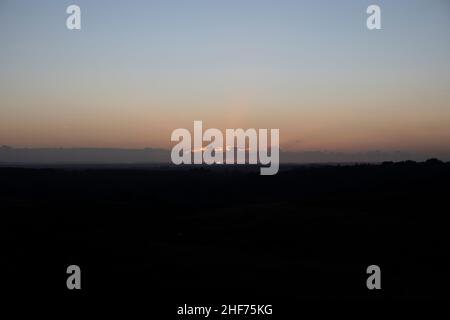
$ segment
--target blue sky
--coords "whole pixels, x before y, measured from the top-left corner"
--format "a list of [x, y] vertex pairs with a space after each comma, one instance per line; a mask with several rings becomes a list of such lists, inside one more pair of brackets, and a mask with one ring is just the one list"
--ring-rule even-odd
[[[450, 2], [444, 0], [338, 1], [213, 1], [4, 1], [0, 2], [0, 97], [0, 143], [18, 146], [45, 146], [166, 147], [170, 145], [170, 131], [180, 127], [190, 127], [193, 120], [202, 120], [207, 127], [228, 128], [244, 127], [280, 128], [281, 147], [298, 150], [404, 150], [408, 151], [441, 150], [450, 144]], [[82, 30], [67, 31], [65, 8], [71, 4], [80, 5], [82, 12]], [[376, 3], [382, 8], [382, 30], [370, 31], [366, 28], [366, 7]]]

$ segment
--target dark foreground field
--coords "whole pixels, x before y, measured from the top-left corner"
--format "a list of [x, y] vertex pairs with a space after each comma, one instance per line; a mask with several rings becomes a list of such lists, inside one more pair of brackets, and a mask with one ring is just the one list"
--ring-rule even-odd
[[[382, 165], [328, 166], [313, 167], [301, 166], [284, 167], [277, 176], [260, 176], [257, 172], [235, 168], [175, 168], [105, 169], [67, 168], [49, 169], [0, 168], [0, 235], [2, 279], [1, 290], [20, 295], [78, 296], [95, 298], [105, 296], [149, 298], [148, 304], [219, 303], [272, 303], [284, 298], [294, 302], [309, 299], [345, 299], [372, 300], [449, 298], [449, 264], [450, 164], [429, 161], [425, 163], [386, 163]], [[77, 292], [66, 290], [66, 267], [72, 264], [80, 265], [82, 272], [82, 290]], [[366, 268], [373, 264], [381, 266], [381, 291], [369, 291], [366, 286]]]

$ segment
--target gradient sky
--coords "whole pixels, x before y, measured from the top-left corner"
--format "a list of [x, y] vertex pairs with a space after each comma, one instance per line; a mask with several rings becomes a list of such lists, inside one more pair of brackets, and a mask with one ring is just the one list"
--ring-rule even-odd
[[[334, 1], [315, 0], [305, 1], [260, 0], [118, 1], [44, 1], [0, 0], [0, 143], [18, 147], [171, 147], [170, 134], [176, 128], [192, 128], [193, 120], [203, 120], [204, 127], [229, 128], [280, 128], [280, 144], [283, 149], [345, 151], [392, 150], [436, 152], [450, 149], [450, 0]], [[66, 30], [66, 6], [77, 3], [82, 9], [82, 31]], [[377, 3], [382, 9], [382, 31], [369, 31], [366, 27], [366, 7]]]

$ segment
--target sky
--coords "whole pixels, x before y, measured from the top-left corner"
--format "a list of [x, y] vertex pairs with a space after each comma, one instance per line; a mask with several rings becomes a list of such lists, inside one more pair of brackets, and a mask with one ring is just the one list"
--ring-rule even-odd
[[[378, 150], [438, 153], [450, 147], [450, 0], [350, 0], [268, 1], [264, 0], [104, 1], [97, 0], [49, 1], [0, 0], [0, 144], [18, 147], [71, 147], [170, 148], [173, 144], [170, 140], [171, 132], [179, 127], [192, 130], [193, 120], [202, 120], [205, 128], [279, 128], [281, 149], [297, 151], [319, 150], [348, 152]], [[367, 8], [371, 3], [381, 6], [382, 29], [370, 31], [366, 28]], [[75, 3], [81, 7], [81, 30], [68, 30], [66, 7]]]

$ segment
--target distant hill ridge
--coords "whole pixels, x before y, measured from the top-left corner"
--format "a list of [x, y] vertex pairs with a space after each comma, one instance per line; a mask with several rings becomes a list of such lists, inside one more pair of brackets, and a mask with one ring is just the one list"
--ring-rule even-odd
[[102, 148], [15, 148], [4, 146], [0, 148], [0, 162], [7, 163], [109, 163], [168, 163], [170, 160], [170, 154], [167, 150], [154, 148], [136, 149]]
[[[170, 154], [170, 150], [157, 148], [132, 149], [120, 148], [16, 148], [8, 146], [2, 146], [0, 149], [0, 163], [32, 164], [56, 163], [79, 164], [83, 163], [102, 164], [139, 163], [171, 163]], [[377, 163], [388, 161], [403, 161], [407, 160], [420, 161], [424, 161], [430, 158], [438, 158], [445, 161], [450, 161], [450, 152], [443, 152], [438, 154], [412, 153], [397, 151], [392, 152], [384, 151], [352, 152], [306, 151], [284, 151], [280, 150], [280, 163]]]

